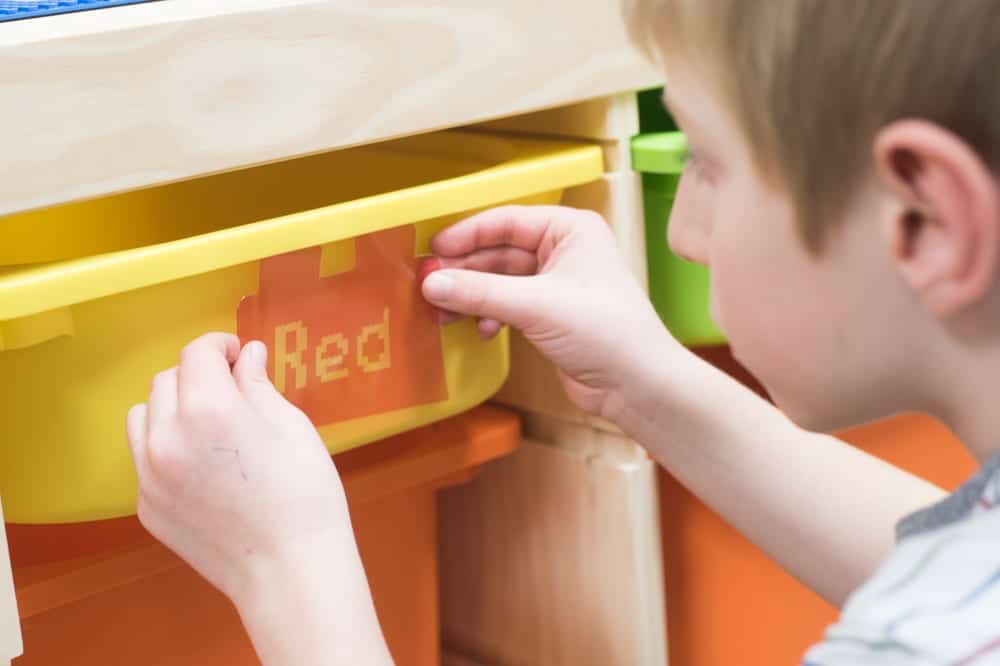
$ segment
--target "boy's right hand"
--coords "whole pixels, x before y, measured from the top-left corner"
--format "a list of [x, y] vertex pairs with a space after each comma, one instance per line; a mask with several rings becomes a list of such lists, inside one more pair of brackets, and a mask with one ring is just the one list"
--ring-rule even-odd
[[178, 366], [157, 375], [147, 403], [130, 410], [126, 429], [139, 481], [138, 517], [146, 528], [234, 602], [263, 664], [390, 664], [352, 529], [344, 488], [326, 447], [308, 418], [278, 392], [267, 377], [265, 345], [255, 341], [242, 348], [235, 335], [211, 333], [186, 346]]
[[495, 335], [501, 322], [521, 330], [529, 341], [558, 366], [569, 397], [581, 408], [616, 422], [628, 399], [625, 391], [663, 344], [682, 349], [666, 332], [647, 297], [617, 251], [615, 238], [603, 218], [594, 212], [555, 206], [507, 206], [481, 213], [441, 232], [432, 241], [432, 250], [441, 261], [442, 269], [430, 275], [422, 285], [426, 299], [443, 310], [480, 318], [480, 332], [486, 336]]

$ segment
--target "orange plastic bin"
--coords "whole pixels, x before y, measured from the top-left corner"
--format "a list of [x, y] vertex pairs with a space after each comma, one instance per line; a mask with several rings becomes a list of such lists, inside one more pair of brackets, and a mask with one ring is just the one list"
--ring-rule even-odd
[[[168, 666], [250, 665], [258, 662], [232, 605], [175, 556], [151, 539], [133, 519], [125, 519], [103, 526], [105, 536], [118, 541], [118, 548], [74, 560], [27, 566], [15, 564], [15, 580], [25, 644], [25, 655], [14, 662], [17, 666]], [[471, 479], [479, 465], [515, 451], [520, 441], [520, 422], [514, 412], [485, 405], [458, 417], [386, 440], [378, 445], [343, 453], [336, 458], [348, 495], [356, 534], [386, 638], [398, 666], [436, 666], [440, 665], [436, 515], [436, 490]], [[58, 528], [34, 527], [9, 529], [13, 561], [42, 560], [58, 552]]]
[[[821, 638], [825, 628], [837, 618], [837, 611], [786, 572], [670, 476], [661, 469], [660, 496], [670, 658], [670, 666], [769, 666], [799, 664], [807, 648]], [[839, 436], [866, 451], [941, 486], [951, 489], [964, 481], [975, 469], [975, 461], [942, 425], [925, 416], [903, 416], [843, 433]], [[751, 385], [753, 381], [732, 359], [724, 348], [699, 351], [710, 361]]]

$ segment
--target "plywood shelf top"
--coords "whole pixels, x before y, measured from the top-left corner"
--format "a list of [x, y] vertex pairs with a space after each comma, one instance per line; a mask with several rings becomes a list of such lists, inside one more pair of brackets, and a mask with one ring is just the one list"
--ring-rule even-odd
[[339, 0], [168, 0], [0, 25], [0, 146], [0, 215], [307, 154], [502, 117], [655, 85], [657, 76], [629, 43], [619, 17], [619, 0], [539, 2], [531, 0], [473, 3], [445, 0], [359, 2]]

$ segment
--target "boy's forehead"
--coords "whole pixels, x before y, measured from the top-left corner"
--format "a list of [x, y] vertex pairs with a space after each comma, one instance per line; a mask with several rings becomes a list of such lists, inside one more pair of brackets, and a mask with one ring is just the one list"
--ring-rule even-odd
[[[681, 59], [670, 64], [674, 65], [670, 68], [664, 67], [663, 70], [669, 69], [671, 72], [663, 72], [664, 85], [661, 97], [664, 106], [677, 116], [690, 117], [698, 115], [699, 99], [702, 93], [698, 75], [688, 71], [689, 65], [685, 60]], [[680, 67], [680, 72], [675, 71]]]
[[680, 70], [675, 69], [662, 94], [662, 101], [679, 126], [701, 153], [712, 152], [718, 157], [724, 155], [731, 159], [747, 151], [746, 142], [731, 111], [724, 102], [724, 98], [715, 87], [709, 84], [699, 68], [682, 66]]

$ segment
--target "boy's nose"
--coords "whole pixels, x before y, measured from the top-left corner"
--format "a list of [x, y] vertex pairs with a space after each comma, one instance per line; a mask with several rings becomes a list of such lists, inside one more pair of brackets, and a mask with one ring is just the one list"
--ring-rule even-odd
[[707, 253], [702, 235], [697, 233], [697, 229], [692, 229], [689, 225], [675, 224], [675, 218], [672, 214], [668, 230], [668, 244], [674, 254], [688, 261], [703, 264], [707, 264]]
[[703, 210], [686, 190], [682, 179], [672, 209], [667, 229], [668, 243], [673, 253], [684, 259], [704, 265], [708, 264], [709, 210]]

